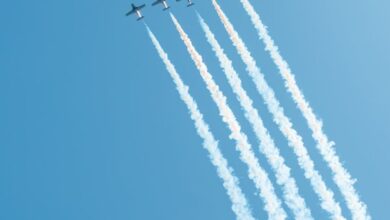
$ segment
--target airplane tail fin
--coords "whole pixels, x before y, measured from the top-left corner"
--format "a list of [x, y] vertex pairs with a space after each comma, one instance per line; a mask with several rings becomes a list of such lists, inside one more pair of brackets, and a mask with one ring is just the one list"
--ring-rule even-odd
[[145, 17], [144, 16], [140, 17], [136, 20], [139, 21], [141, 20]]
[[196, 3], [191, 3], [186, 6], [189, 7], [190, 7], [194, 5]]
[[163, 11], [165, 11], [170, 9], [169, 5], [168, 7], [164, 8]]

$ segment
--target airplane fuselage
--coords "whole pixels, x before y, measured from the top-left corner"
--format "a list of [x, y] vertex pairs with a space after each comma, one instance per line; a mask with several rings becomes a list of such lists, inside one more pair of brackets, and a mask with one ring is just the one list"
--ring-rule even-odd
[[164, 7], [164, 9], [168, 9], [169, 7], [166, 1], [164, 1], [166, 0], [162, 1], [162, 3]]
[[138, 18], [142, 18], [142, 15], [139, 9], [138, 10], [137, 8], [136, 13], [138, 17]]
[[193, 6], [195, 4], [191, 1], [193, 0], [188, 0], [187, 8], [188, 7]]

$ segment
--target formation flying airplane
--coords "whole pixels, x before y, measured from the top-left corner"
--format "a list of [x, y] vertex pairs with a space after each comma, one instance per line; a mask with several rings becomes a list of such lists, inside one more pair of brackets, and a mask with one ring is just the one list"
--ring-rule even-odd
[[[188, 1], [187, 7], [193, 6], [195, 4], [191, 1], [193, 0], [187, 0], [187, 3]], [[178, 1], [182, 1], [180, 0], [175, 0]]]
[[154, 6], [158, 4], [162, 4], [164, 8], [162, 9], [165, 10], [166, 10], [170, 8], [169, 5], [168, 5], [166, 0], [157, 0], [151, 4], [153, 5], [151, 6]]
[[137, 16], [137, 20], [140, 20], [144, 18], [144, 16], [142, 16], [141, 11], [141, 9], [145, 7], [145, 4], [138, 6], [133, 5], [135, 4], [131, 4], [132, 8], [132, 10], [127, 13], [126, 16], [128, 16], [135, 13]]
[[[138, 21], [144, 18], [144, 17], [141, 13], [141, 8], [142, 10], [145, 6], [145, 4], [139, 5], [141, 6], [136, 6], [135, 4], [131, 4], [132, 8], [127, 14], [126, 12], [126, 16], [128, 16], [132, 14], [134, 14], [138, 17], [137, 18]], [[165, 10], [166, 10], [170, 8], [167, 2], [167, 0], [155, 0], [152, 4], [152, 6], [154, 6], [158, 4], [162, 4], [164, 8], [162, 9]], [[191, 1], [193, 0], [187, 0], [187, 7], [193, 6], [195, 4]], [[176, 0], [178, 2], [182, 0]]]

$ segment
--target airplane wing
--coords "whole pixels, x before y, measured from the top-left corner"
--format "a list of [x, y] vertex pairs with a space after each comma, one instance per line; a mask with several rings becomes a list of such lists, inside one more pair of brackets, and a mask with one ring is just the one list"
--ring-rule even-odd
[[126, 12], [126, 16], [128, 16], [134, 13], [135, 13], [136, 10], [132, 9], [134, 10], [132, 10], [127, 13]]
[[126, 12], [126, 16], [128, 16], [135, 13], [136, 11], [141, 9], [145, 7], [145, 4], [138, 6], [134, 8], [130, 11], [127, 13]]
[[154, 6], [158, 4], [162, 3], [162, 0], [157, 0], [151, 4], [153, 5], [151, 6]]

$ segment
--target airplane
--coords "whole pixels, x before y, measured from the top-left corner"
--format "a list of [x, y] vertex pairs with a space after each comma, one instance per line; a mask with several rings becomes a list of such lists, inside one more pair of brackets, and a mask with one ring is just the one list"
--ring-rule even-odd
[[[187, 7], [193, 6], [195, 4], [191, 1], [193, 0], [187, 0], [187, 3], [188, 1]], [[175, 0], [178, 1], [182, 1], [180, 0]]]
[[132, 8], [132, 10], [127, 13], [126, 12], [126, 16], [128, 16], [135, 13], [137, 16], [137, 21], [138, 21], [144, 18], [144, 17], [141, 13], [141, 9], [145, 7], [145, 4], [138, 6], [133, 5], [135, 4], [131, 4]]
[[164, 6], [163, 10], [167, 10], [171, 7], [169, 7], [166, 0], [157, 0], [151, 4], [153, 5], [151, 6], [154, 6], [158, 4], [163, 4], [163, 8]]

